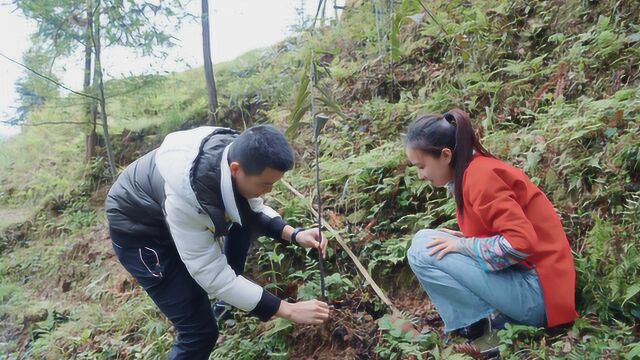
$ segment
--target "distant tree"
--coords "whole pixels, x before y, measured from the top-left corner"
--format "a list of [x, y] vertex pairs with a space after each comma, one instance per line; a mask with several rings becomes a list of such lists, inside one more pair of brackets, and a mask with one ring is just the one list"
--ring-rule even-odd
[[218, 105], [217, 92], [214, 75], [211, 54], [210, 32], [209, 11], [209, 5], [208, 0], [201, 0], [201, 19], [203, 43], [203, 51], [204, 69], [208, 100], [208, 123], [214, 126], [217, 122], [217, 113]]
[[[97, 105], [95, 100], [85, 99], [86, 143], [86, 157], [88, 161], [95, 157], [97, 109], [99, 104], [106, 144], [108, 142], [108, 129], [106, 125], [106, 104], [104, 104], [104, 86], [101, 81], [103, 72], [98, 57], [102, 48], [117, 45], [136, 49], [144, 55], [165, 56], [164, 49], [173, 45], [171, 34], [180, 27], [184, 19], [192, 16], [183, 9], [182, 0], [157, 1], [119, 0], [22, 0], [13, 2], [27, 18], [35, 19], [39, 27], [31, 39], [35, 46], [48, 50], [51, 70], [57, 58], [69, 56], [81, 48], [84, 54], [84, 71], [83, 91], [101, 99]], [[111, 164], [112, 172], [116, 165]], [[109, 155], [111, 163], [113, 157]]]

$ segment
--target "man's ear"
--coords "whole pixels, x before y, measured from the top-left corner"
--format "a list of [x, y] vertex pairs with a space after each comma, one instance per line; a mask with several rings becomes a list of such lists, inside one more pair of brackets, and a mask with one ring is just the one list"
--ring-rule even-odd
[[240, 164], [237, 162], [231, 162], [229, 166], [230, 170], [232, 176], [236, 177], [241, 168]]

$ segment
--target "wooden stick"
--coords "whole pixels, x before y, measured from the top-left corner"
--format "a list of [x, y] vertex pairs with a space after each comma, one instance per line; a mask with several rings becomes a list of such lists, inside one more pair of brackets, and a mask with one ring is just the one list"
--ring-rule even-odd
[[[359, 260], [357, 256], [353, 252], [339, 233], [325, 220], [323, 226], [332, 233], [336, 240], [353, 261], [359, 271], [373, 289], [380, 299], [391, 309], [394, 314], [399, 313], [399, 311], [393, 304], [373, 279], [366, 269]], [[315, 218], [319, 215], [313, 207], [310, 201], [290, 184], [283, 180], [281, 182], [294, 194], [299, 198], [305, 201], [309, 209]]]

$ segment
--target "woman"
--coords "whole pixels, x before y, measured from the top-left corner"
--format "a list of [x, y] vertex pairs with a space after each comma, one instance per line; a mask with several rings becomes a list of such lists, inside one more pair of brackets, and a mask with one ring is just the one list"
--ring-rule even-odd
[[575, 271], [570, 247], [559, 218], [550, 202], [523, 172], [493, 157], [478, 141], [467, 113], [455, 108], [443, 115], [429, 115], [420, 117], [410, 125], [405, 140], [406, 152], [409, 160], [418, 170], [419, 179], [428, 181], [434, 186], [448, 188], [455, 198], [457, 220], [461, 231], [441, 230], [422, 230], [415, 235], [408, 253], [409, 264], [444, 321], [446, 333], [457, 330], [459, 334], [473, 340], [486, 333], [486, 327], [503, 328], [506, 322], [529, 325], [552, 327], [572, 322], [577, 316], [574, 299], [575, 283]]

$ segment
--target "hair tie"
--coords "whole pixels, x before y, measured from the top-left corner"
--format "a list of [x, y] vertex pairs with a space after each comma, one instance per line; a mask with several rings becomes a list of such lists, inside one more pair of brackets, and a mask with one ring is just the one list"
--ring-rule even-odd
[[446, 112], [443, 116], [445, 120], [453, 126], [456, 127], [457, 124], [455, 116], [453, 114]]

